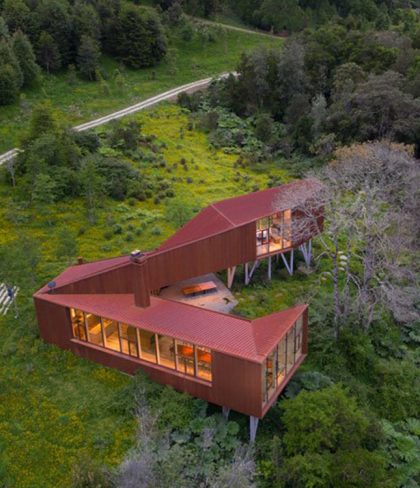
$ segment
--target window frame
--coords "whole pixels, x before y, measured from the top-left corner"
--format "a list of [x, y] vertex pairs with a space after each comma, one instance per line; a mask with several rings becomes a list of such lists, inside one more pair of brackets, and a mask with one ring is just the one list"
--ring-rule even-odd
[[[73, 307], [69, 307], [69, 313], [72, 339], [80, 341], [108, 351], [121, 354], [129, 358], [136, 358], [150, 365], [158, 365], [166, 370], [175, 372], [183, 375], [188, 378], [194, 378], [211, 384], [213, 380], [213, 370], [212, 366], [213, 352], [210, 348], [162, 334], [161, 335], [172, 340], [174, 347], [174, 368], [168, 366], [161, 363], [160, 359], [159, 340], [159, 334], [153, 332], [147, 329], [139, 328], [127, 323], [123, 323], [117, 320], [103, 317], [91, 312], [87, 312]], [[106, 320], [117, 323], [119, 350], [113, 348], [108, 346], [107, 341], [104, 322]], [[102, 345], [92, 341], [89, 332], [87, 320], [87, 314], [98, 317], [101, 329]], [[150, 334], [150, 337], [154, 337], [154, 349], [155, 361], [146, 358], [143, 353], [141, 333], [142, 331]], [[198, 349], [210, 353], [210, 361], [205, 363], [209, 366], [209, 379], [200, 374], [199, 370]], [[178, 353], [178, 346], [179, 342], [192, 347], [193, 353], [191, 357], [184, 356], [185, 360], [190, 361], [190, 365], [181, 369], [180, 355]], [[78, 328], [82, 326], [87, 338], [84, 339], [75, 334], [75, 324], [74, 322], [77, 312], [81, 312], [83, 320], [81, 324], [77, 324]], [[128, 327], [135, 329], [135, 340], [128, 339]], [[130, 343], [134, 343], [137, 349], [137, 354], [130, 354], [131, 348]], [[127, 326], [127, 338], [123, 336], [122, 329], [122, 325]], [[123, 340], [128, 343], [128, 353], [123, 351]], [[191, 368], [192, 372], [186, 370]]]

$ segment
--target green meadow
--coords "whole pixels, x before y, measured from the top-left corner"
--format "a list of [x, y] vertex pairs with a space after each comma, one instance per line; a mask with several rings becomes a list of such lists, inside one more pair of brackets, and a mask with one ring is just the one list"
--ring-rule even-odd
[[[123, 108], [175, 87], [204, 78], [217, 75], [234, 69], [242, 53], [260, 46], [273, 47], [281, 45], [282, 39], [251, 34], [214, 27], [206, 27], [214, 32], [214, 41], [203, 42], [197, 35], [187, 42], [175, 35], [169, 42], [169, 50], [166, 60], [152, 68], [137, 70], [126, 69], [109, 57], [103, 57], [102, 62], [104, 82], [83, 81], [79, 78], [71, 81], [67, 72], [51, 75], [44, 74], [42, 80], [37, 87], [23, 92], [19, 103], [0, 108], [0, 152], [6, 151], [18, 145], [29, 119], [32, 106], [42, 100], [49, 99], [53, 105], [65, 114], [65, 122], [76, 125]], [[124, 83], [120, 83], [115, 77], [116, 69], [121, 71]]]
[[[175, 228], [165, 217], [166, 202], [155, 203], [152, 197], [143, 202], [106, 200], [100, 205], [95, 226], [88, 223], [83, 200], [70, 200], [59, 202], [41, 214], [34, 208], [22, 206], [10, 186], [0, 185], [0, 219], [3, 225], [0, 244], [13, 244], [25, 236], [35, 240], [42, 256], [34, 286], [22, 291], [18, 298], [20, 317], [15, 319], [11, 310], [6, 317], [0, 317], [0, 480], [4, 476], [11, 486], [22, 488], [51, 488], [70, 486], [73, 466], [82, 459], [88, 457], [111, 466], [117, 465], [132, 444], [135, 428], [132, 414], [131, 379], [126, 375], [86, 361], [39, 340], [31, 294], [40, 286], [60, 272], [67, 264], [57, 253], [60, 233], [65, 231], [74, 235], [78, 245], [78, 254], [89, 260], [127, 253], [136, 248], [147, 250], [156, 247], [174, 232]], [[212, 149], [205, 134], [196, 130], [188, 130], [188, 116], [177, 105], [165, 104], [156, 109], [132, 116], [142, 122], [143, 134], [154, 134], [162, 145], [165, 167], [159, 168], [143, 166], [143, 171], [158, 179], [171, 179], [175, 196], [193, 202], [197, 210], [212, 201], [267, 187], [270, 177], [280, 183], [291, 179], [281, 162], [260, 164], [253, 167], [237, 167], [237, 156]], [[282, 266], [275, 269], [273, 282], [266, 282], [264, 264], [258, 270], [251, 286], [243, 288], [241, 272], [237, 275], [234, 292], [239, 301], [237, 313], [255, 317], [288, 306], [303, 296], [315, 278], [298, 273], [290, 278]], [[243, 433], [246, 437], [246, 419], [238, 415], [236, 420], [243, 424]], [[187, 161], [188, 171], [179, 162], [183, 157]], [[110, 232], [110, 226], [122, 229], [116, 234]]]

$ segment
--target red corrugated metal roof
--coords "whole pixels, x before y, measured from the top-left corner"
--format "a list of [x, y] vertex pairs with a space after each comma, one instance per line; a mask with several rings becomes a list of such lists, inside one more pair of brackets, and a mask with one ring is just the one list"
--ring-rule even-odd
[[[131, 262], [128, 256], [121, 256], [119, 257], [109, 258], [87, 263], [70, 266], [54, 279], [57, 287], [60, 287], [65, 285], [111, 269]], [[44, 286], [39, 292], [48, 291], [48, 287]]]
[[232, 227], [232, 224], [212, 206], [210, 206], [205, 208], [195, 217], [188, 222], [177, 232], [163, 243], [158, 250], [162, 250], [178, 246], [187, 242], [191, 242], [203, 238], [201, 237], [222, 232], [227, 230]]
[[267, 355], [277, 345], [279, 341], [308, 307], [307, 305], [298, 305], [291, 308], [262, 317], [253, 321], [252, 320], [253, 325], [254, 337], [257, 350], [260, 354]]
[[164, 250], [209, 237], [227, 230], [243, 225], [274, 213], [279, 210], [285, 210], [291, 208], [291, 199], [295, 204], [308, 197], [320, 188], [320, 183], [313, 179], [297, 181], [276, 187], [231, 198], [217, 202], [207, 207], [159, 247], [158, 251]]
[[72, 307], [125, 323], [157, 333], [204, 346], [223, 353], [252, 361], [261, 362], [264, 358], [278, 342], [282, 336], [304, 310], [307, 306], [299, 306], [252, 321], [243, 318], [216, 312], [178, 302], [151, 297], [151, 306], [144, 309], [135, 306], [133, 294], [92, 295], [88, 294], [41, 294], [37, 297], [67, 307]]
[[213, 204], [224, 216], [236, 226], [242, 225], [274, 213], [276, 211], [290, 209], [292, 200], [296, 206], [297, 201], [302, 201], [309, 196], [320, 187], [317, 180], [307, 180], [299, 180], [291, 183], [268, 189], [224, 200]]

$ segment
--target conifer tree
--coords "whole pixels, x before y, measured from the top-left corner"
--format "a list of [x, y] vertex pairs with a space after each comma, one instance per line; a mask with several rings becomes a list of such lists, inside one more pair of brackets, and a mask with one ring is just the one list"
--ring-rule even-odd
[[48, 32], [43, 31], [40, 35], [38, 43], [38, 60], [42, 67], [44, 67], [49, 74], [52, 71], [57, 71], [61, 66], [61, 58], [59, 50], [57, 45], [52, 36]]
[[100, 49], [98, 42], [94, 39], [86, 35], [82, 35], [80, 45], [78, 51], [77, 58], [77, 62], [80, 73], [85, 77], [93, 81], [96, 77], [96, 72], [98, 68], [99, 64], [99, 59], [101, 54]]
[[39, 66], [37, 65], [35, 56], [32, 45], [29, 40], [28, 37], [19, 30], [13, 36], [12, 41], [13, 51], [19, 64], [23, 77], [23, 85], [27, 86], [30, 85], [36, 81], [40, 72]]
[[0, 41], [0, 66], [9, 65], [12, 69], [14, 81], [18, 91], [20, 89], [23, 83], [23, 76], [19, 64], [13, 51], [11, 47], [11, 43], [7, 40], [2, 40], [4, 41]]
[[7, 105], [12, 103], [16, 101], [18, 96], [19, 90], [16, 81], [15, 73], [12, 66], [9, 64], [2, 64], [0, 67], [0, 105]]

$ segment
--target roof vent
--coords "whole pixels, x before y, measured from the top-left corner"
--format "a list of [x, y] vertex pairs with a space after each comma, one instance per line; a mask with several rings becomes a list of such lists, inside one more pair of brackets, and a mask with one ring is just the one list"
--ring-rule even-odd
[[137, 250], [132, 251], [130, 254], [130, 259], [135, 262], [139, 262], [144, 255], [145, 254], [141, 251], [137, 249]]
[[53, 291], [56, 287], [56, 282], [54, 281], [50, 281], [50, 283], [49, 281], [47, 285], [48, 287], [50, 292], [52, 293]]

